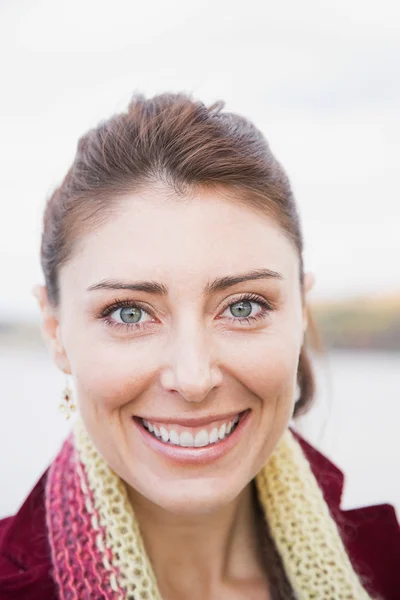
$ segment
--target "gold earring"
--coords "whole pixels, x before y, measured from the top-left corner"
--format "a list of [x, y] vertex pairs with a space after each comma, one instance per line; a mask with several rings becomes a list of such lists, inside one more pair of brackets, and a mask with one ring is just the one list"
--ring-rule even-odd
[[62, 394], [62, 401], [59, 407], [60, 411], [65, 415], [66, 420], [69, 420], [72, 414], [77, 409], [72, 399], [72, 391], [69, 386], [68, 382], [68, 378], [67, 378], [65, 387]]

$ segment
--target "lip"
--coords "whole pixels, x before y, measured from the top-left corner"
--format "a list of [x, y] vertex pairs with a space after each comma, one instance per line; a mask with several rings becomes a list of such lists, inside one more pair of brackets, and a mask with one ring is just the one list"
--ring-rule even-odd
[[[145, 443], [154, 451], [160, 455], [176, 464], [187, 465], [204, 465], [212, 462], [227, 454], [236, 444], [239, 438], [244, 432], [249, 421], [251, 410], [247, 410], [242, 413], [238, 424], [233, 433], [223, 440], [210, 445], [206, 447], [183, 447], [162, 442], [155, 437], [136, 419], [132, 417], [132, 422], [137, 429]], [[241, 413], [234, 413], [234, 416]]]
[[214, 415], [205, 417], [189, 418], [173, 418], [169, 417], [163, 418], [153, 418], [141, 415], [142, 416], [135, 415], [138, 419], [143, 419], [152, 423], [160, 423], [172, 425], [174, 424], [179, 425], [183, 427], [197, 427], [206, 426], [214, 422], [219, 421], [223, 421], [228, 422], [232, 420], [236, 415], [245, 412], [245, 410], [239, 411], [227, 413], [222, 415]]

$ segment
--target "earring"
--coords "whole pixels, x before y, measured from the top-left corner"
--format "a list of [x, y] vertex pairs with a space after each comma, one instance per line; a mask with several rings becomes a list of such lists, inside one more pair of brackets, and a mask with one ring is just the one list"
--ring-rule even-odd
[[76, 409], [76, 407], [72, 399], [72, 391], [69, 386], [67, 377], [65, 387], [62, 394], [62, 401], [59, 407], [60, 411], [65, 415], [66, 420], [69, 420], [72, 414]]

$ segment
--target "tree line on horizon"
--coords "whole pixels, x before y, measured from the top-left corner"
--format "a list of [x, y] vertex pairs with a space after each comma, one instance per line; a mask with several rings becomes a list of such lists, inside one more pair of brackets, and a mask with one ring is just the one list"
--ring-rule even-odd
[[328, 348], [349, 349], [364, 349], [400, 351], [400, 293], [396, 295], [375, 297], [364, 297], [325, 302], [314, 302], [311, 306], [312, 314], [323, 345]]

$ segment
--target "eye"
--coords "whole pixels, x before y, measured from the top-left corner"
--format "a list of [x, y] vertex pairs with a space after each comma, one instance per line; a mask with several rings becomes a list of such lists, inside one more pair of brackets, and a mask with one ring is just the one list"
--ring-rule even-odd
[[258, 303], [246, 300], [242, 301], [236, 302], [230, 305], [229, 310], [234, 317], [246, 318], [250, 317], [253, 309], [253, 305], [257, 305]]
[[144, 321], [151, 319], [150, 315], [142, 308], [138, 306], [133, 305], [131, 306], [126, 306], [118, 308], [110, 313], [110, 317], [117, 323], [130, 324], [138, 324], [143, 322], [143, 318], [141, 321], [142, 316], [146, 316], [150, 319], [144, 319]]
[[221, 316], [226, 316], [231, 319], [231, 321], [240, 323], [242, 324], [257, 321], [268, 317], [273, 308], [266, 300], [256, 295], [250, 294], [243, 296], [234, 302], [229, 304]]

